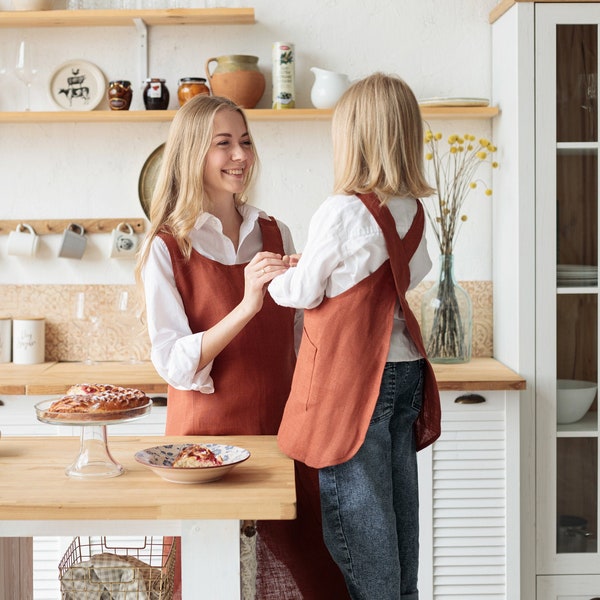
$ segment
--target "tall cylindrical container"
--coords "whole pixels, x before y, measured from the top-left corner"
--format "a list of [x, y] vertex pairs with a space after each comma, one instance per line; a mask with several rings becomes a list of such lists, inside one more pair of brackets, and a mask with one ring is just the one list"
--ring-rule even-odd
[[295, 67], [294, 44], [287, 42], [274, 42], [272, 50], [272, 107], [275, 109], [290, 109], [295, 107]]
[[41, 317], [34, 317], [30, 318], [14, 318], [12, 327], [13, 331], [12, 344], [13, 363], [18, 364], [34, 364], [43, 363], [45, 359], [45, 319]]
[[11, 361], [12, 333], [12, 321], [10, 317], [0, 317], [0, 363], [7, 363]]

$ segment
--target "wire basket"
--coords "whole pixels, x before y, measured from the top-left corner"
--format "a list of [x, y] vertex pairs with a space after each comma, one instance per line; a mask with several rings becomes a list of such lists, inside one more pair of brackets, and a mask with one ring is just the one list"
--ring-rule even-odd
[[62, 600], [172, 600], [173, 596], [176, 544], [174, 538], [152, 537], [144, 537], [134, 541], [113, 540], [109, 543], [106, 537], [75, 537], [59, 563], [59, 574]]

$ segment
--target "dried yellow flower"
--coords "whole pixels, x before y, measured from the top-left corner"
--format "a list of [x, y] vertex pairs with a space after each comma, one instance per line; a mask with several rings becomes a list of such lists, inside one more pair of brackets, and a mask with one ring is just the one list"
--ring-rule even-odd
[[[427, 130], [425, 133], [426, 157], [432, 173], [437, 194], [437, 202], [431, 207], [425, 203], [427, 216], [432, 226], [442, 254], [452, 254], [454, 245], [461, 224], [467, 221], [467, 215], [462, 213], [461, 209], [468, 193], [477, 187], [476, 172], [482, 162], [489, 162], [492, 168], [498, 168], [498, 161], [491, 161], [491, 154], [497, 150], [491, 141], [482, 137], [477, 143], [475, 136], [469, 133], [463, 135], [453, 134], [447, 137], [448, 148], [440, 150], [439, 141], [443, 139], [442, 134]], [[492, 190], [484, 184], [486, 196], [492, 196]]]

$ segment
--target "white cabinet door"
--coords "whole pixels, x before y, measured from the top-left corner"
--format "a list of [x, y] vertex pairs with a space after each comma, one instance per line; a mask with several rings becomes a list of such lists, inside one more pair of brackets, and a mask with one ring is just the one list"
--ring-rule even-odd
[[544, 576], [538, 578], [537, 591], [537, 595], [539, 599], [548, 600], [600, 600], [600, 576], [596, 575], [589, 576], [573, 575], [565, 576]]
[[482, 402], [474, 404], [462, 404], [454, 400], [471, 393], [442, 393], [442, 434], [434, 446], [419, 453], [421, 510], [421, 563], [420, 592], [423, 597], [438, 600], [479, 600], [484, 597], [490, 600], [518, 598], [519, 575], [518, 558], [519, 505], [518, 490], [518, 392], [477, 392]]

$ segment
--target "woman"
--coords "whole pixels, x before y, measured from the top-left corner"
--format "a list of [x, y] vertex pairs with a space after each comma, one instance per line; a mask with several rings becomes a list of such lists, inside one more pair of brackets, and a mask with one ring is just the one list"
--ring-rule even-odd
[[[295, 252], [288, 227], [246, 203], [246, 191], [253, 177], [258, 159], [243, 110], [223, 97], [196, 96], [179, 109], [171, 126], [150, 211], [151, 227], [137, 267], [145, 292], [152, 361], [160, 375], [169, 383], [166, 435], [276, 435], [289, 391], [295, 362], [294, 337], [295, 309], [278, 307], [266, 293], [266, 284], [289, 267], [286, 256]], [[290, 522], [262, 522], [258, 524], [258, 598], [280, 600], [288, 598], [322, 599], [345, 598], [343, 578], [327, 552], [321, 534], [317, 472], [297, 464], [298, 519]]]

